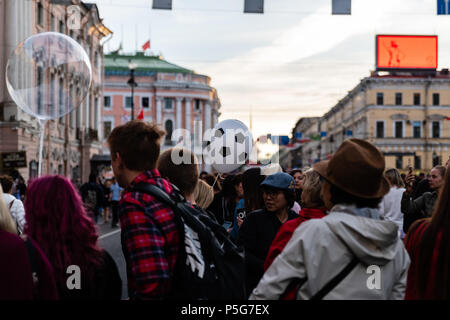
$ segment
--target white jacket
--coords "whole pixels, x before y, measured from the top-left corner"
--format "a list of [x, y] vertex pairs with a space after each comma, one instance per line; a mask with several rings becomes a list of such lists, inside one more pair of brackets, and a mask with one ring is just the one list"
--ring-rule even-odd
[[[295, 231], [292, 237], [280, 255], [276, 258], [252, 293], [250, 299], [272, 300], [277, 299], [283, 294], [292, 280], [299, 278], [307, 279], [297, 293], [297, 299], [308, 299], [314, 295], [347, 266], [354, 257], [358, 258], [360, 262], [324, 299], [365, 299], [369, 300], [388, 299], [403, 299], [406, 286], [406, 279], [410, 261], [408, 254], [402, 242], [397, 235], [397, 226], [394, 222], [373, 219], [354, 215], [355, 211], [361, 210], [352, 206], [336, 205], [327, 216], [321, 219], [313, 219], [303, 223]], [[378, 216], [377, 209], [369, 209], [365, 210], [374, 210]], [[379, 279], [379, 288], [375, 279]], [[379, 272], [373, 270], [378, 268]]]
[[[25, 224], [25, 211], [24, 206], [21, 200], [19, 200], [10, 194], [8, 194], [4, 193], [3, 196], [7, 207], [9, 208], [11, 215], [13, 218], [18, 227], [20, 232], [24, 232], [23, 231]], [[10, 206], [12, 201], [14, 201], [13, 205], [12, 203], [11, 209]]]
[[403, 214], [401, 210], [401, 201], [406, 188], [398, 188], [394, 186], [390, 188], [390, 191], [385, 195], [380, 203], [379, 207], [379, 211], [381, 216], [384, 220], [391, 221], [395, 223], [399, 226], [399, 237], [403, 229]]

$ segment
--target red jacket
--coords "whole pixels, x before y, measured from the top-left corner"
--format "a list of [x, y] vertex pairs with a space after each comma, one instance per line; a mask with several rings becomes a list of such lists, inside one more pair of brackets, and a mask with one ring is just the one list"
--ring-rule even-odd
[[266, 257], [264, 265], [264, 271], [266, 271], [275, 259], [281, 252], [284, 248], [290, 239], [293, 233], [300, 224], [308, 220], [313, 219], [318, 219], [324, 217], [326, 212], [326, 208], [313, 209], [315, 208], [302, 208], [299, 213], [299, 217], [290, 221], [288, 221], [282, 225], [270, 247], [269, 251]]
[[428, 283], [426, 292], [419, 292], [417, 285], [416, 274], [419, 252], [420, 252], [419, 248], [424, 232], [429, 226], [429, 220], [424, 220], [414, 229], [412, 234], [409, 234], [405, 240], [405, 245], [411, 260], [410, 266], [408, 272], [405, 296], [405, 300], [412, 300], [429, 299], [433, 300], [436, 299], [434, 293], [435, 289], [434, 286], [436, 275], [436, 269], [442, 233], [438, 233], [432, 257], [430, 268], [428, 275]]

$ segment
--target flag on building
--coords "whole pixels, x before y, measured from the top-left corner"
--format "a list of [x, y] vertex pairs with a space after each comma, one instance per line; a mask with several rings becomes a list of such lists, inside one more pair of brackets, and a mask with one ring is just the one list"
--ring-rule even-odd
[[448, 0], [437, 0], [437, 14], [440, 15], [446, 15], [450, 14], [450, 1]]
[[321, 139], [321, 135], [319, 134], [310, 134], [309, 138], [314, 141], [320, 141]]
[[137, 120], [144, 120], [144, 111], [142, 107], [138, 115]]
[[350, 15], [351, 13], [351, 0], [332, 0], [332, 14], [335, 15]]
[[326, 137], [327, 136], [327, 132], [323, 131], [322, 130], [320, 134], [322, 138], [323, 137]]
[[142, 48], [144, 52], [149, 49], [150, 49], [150, 40], [148, 40], [142, 47]]

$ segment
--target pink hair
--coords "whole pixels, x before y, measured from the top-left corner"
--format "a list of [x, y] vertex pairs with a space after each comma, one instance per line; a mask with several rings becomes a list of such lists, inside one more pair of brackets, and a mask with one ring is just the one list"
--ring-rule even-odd
[[92, 275], [91, 270], [95, 269], [95, 265], [99, 265], [99, 261], [101, 250], [97, 245], [97, 231], [94, 223], [85, 210], [81, 198], [69, 180], [60, 176], [54, 175], [39, 178], [33, 181], [28, 188], [25, 202], [26, 222], [24, 233], [35, 239], [44, 252], [55, 269], [55, 277], [58, 283], [64, 283], [67, 276], [66, 271], [70, 265], [77, 265], [87, 275]]

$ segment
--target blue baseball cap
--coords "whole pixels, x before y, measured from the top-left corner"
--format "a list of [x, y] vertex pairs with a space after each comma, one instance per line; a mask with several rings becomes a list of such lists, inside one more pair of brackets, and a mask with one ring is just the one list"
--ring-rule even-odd
[[287, 191], [294, 192], [295, 190], [295, 183], [294, 178], [290, 175], [286, 173], [282, 172], [278, 172], [271, 175], [266, 178], [260, 185], [260, 187], [268, 187]]

